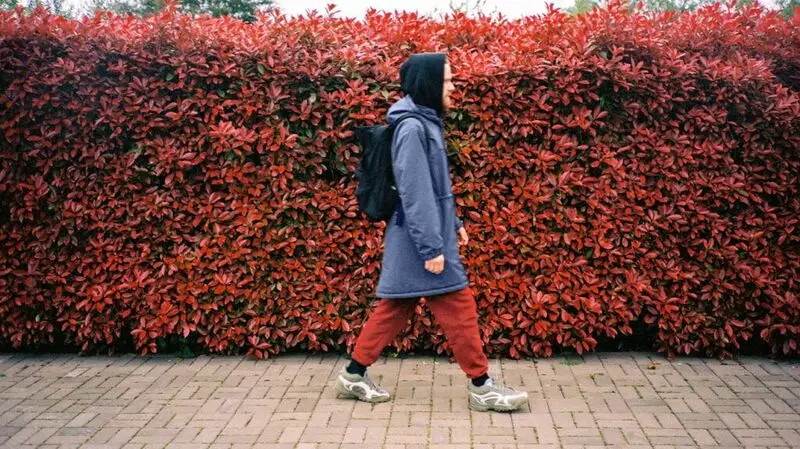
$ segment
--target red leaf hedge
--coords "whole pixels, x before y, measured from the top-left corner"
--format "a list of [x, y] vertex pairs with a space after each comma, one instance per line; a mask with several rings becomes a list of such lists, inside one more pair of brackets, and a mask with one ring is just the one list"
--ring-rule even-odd
[[[755, 5], [739, 10], [717, 5], [689, 14], [647, 14], [617, 5], [575, 18], [554, 11], [544, 16], [513, 21], [457, 15], [441, 21], [410, 14], [372, 14], [362, 21], [317, 15], [296, 18], [268, 15], [251, 25], [228, 19], [192, 18], [169, 11], [147, 19], [98, 16], [77, 23], [39, 11], [0, 13], [0, 344], [17, 349], [69, 345], [88, 351], [125, 349], [154, 353], [164, 341], [184, 341], [198, 351], [269, 356], [294, 348], [325, 351], [349, 350], [369, 309], [380, 266], [382, 231], [358, 215], [352, 172], [359, 158], [352, 128], [384, 120], [387, 106], [399, 97], [397, 73], [400, 62], [411, 52], [448, 50], [460, 91], [446, 124], [459, 209], [473, 238], [465, 257], [480, 307], [483, 336], [490, 354], [514, 357], [546, 356], [565, 348], [583, 352], [633, 332], [667, 354], [692, 353], [729, 356], [749, 340], [786, 356], [797, 356], [800, 339], [800, 79], [800, 27]], [[421, 314], [395, 345], [400, 349], [449, 350], [428, 314]]]

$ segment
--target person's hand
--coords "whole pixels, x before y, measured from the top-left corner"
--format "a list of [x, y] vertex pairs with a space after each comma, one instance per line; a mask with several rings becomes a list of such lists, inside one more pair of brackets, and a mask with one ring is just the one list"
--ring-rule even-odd
[[460, 246], [464, 246], [468, 243], [469, 239], [467, 232], [464, 226], [462, 226], [458, 231], [458, 245]]
[[443, 254], [436, 257], [425, 262], [425, 269], [430, 272], [434, 274], [439, 274], [443, 272], [444, 268], [445, 260]]

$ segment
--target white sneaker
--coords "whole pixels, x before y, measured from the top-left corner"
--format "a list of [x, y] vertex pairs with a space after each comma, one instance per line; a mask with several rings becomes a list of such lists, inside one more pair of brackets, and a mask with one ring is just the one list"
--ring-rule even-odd
[[337, 379], [336, 388], [337, 395], [346, 398], [351, 398], [366, 402], [373, 403], [388, 402], [391, 397], [390, 393], [373, 382], [366, 373], [362, 376], [357, 374], [352, 374], [348, 372], [343, 368]]
[[469, 409], [477, 411], [513, 411], [518, 409], [523, 405], [529, 403], [528, 392], [518, 391], [512, 388], [494, 383], [493, 379], [489, 379], [480, 387], [476, 387], [470, 383], [469, 388]]

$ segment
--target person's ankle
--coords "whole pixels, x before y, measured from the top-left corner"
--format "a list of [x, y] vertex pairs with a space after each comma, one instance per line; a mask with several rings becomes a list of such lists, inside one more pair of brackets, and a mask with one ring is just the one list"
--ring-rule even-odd
[[359, 363], [355, 359], [351, 359], [350, 364], [346, 367], [346, 371], [350, 374], [356, 374], [362, 376], [365, 374], [367, 367]]
[[490, 378], [488, 374], [482, 374], [484, 375], [478, 377], [471, 380], [473, 385], [476, 387], [480, 387], [484, 385], [489, 379]]

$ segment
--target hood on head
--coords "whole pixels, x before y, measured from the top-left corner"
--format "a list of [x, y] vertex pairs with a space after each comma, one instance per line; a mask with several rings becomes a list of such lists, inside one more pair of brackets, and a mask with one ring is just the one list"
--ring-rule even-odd
[[443, 96], [444, 70], [447, 59], [445, 53], [422, 53], [412, 55], [403, 63], [400, 69], [400, 78], [402, 91], [412, 98], [415, 104], [433, 109], [440, 116], [444, 110], [442, 102]]

